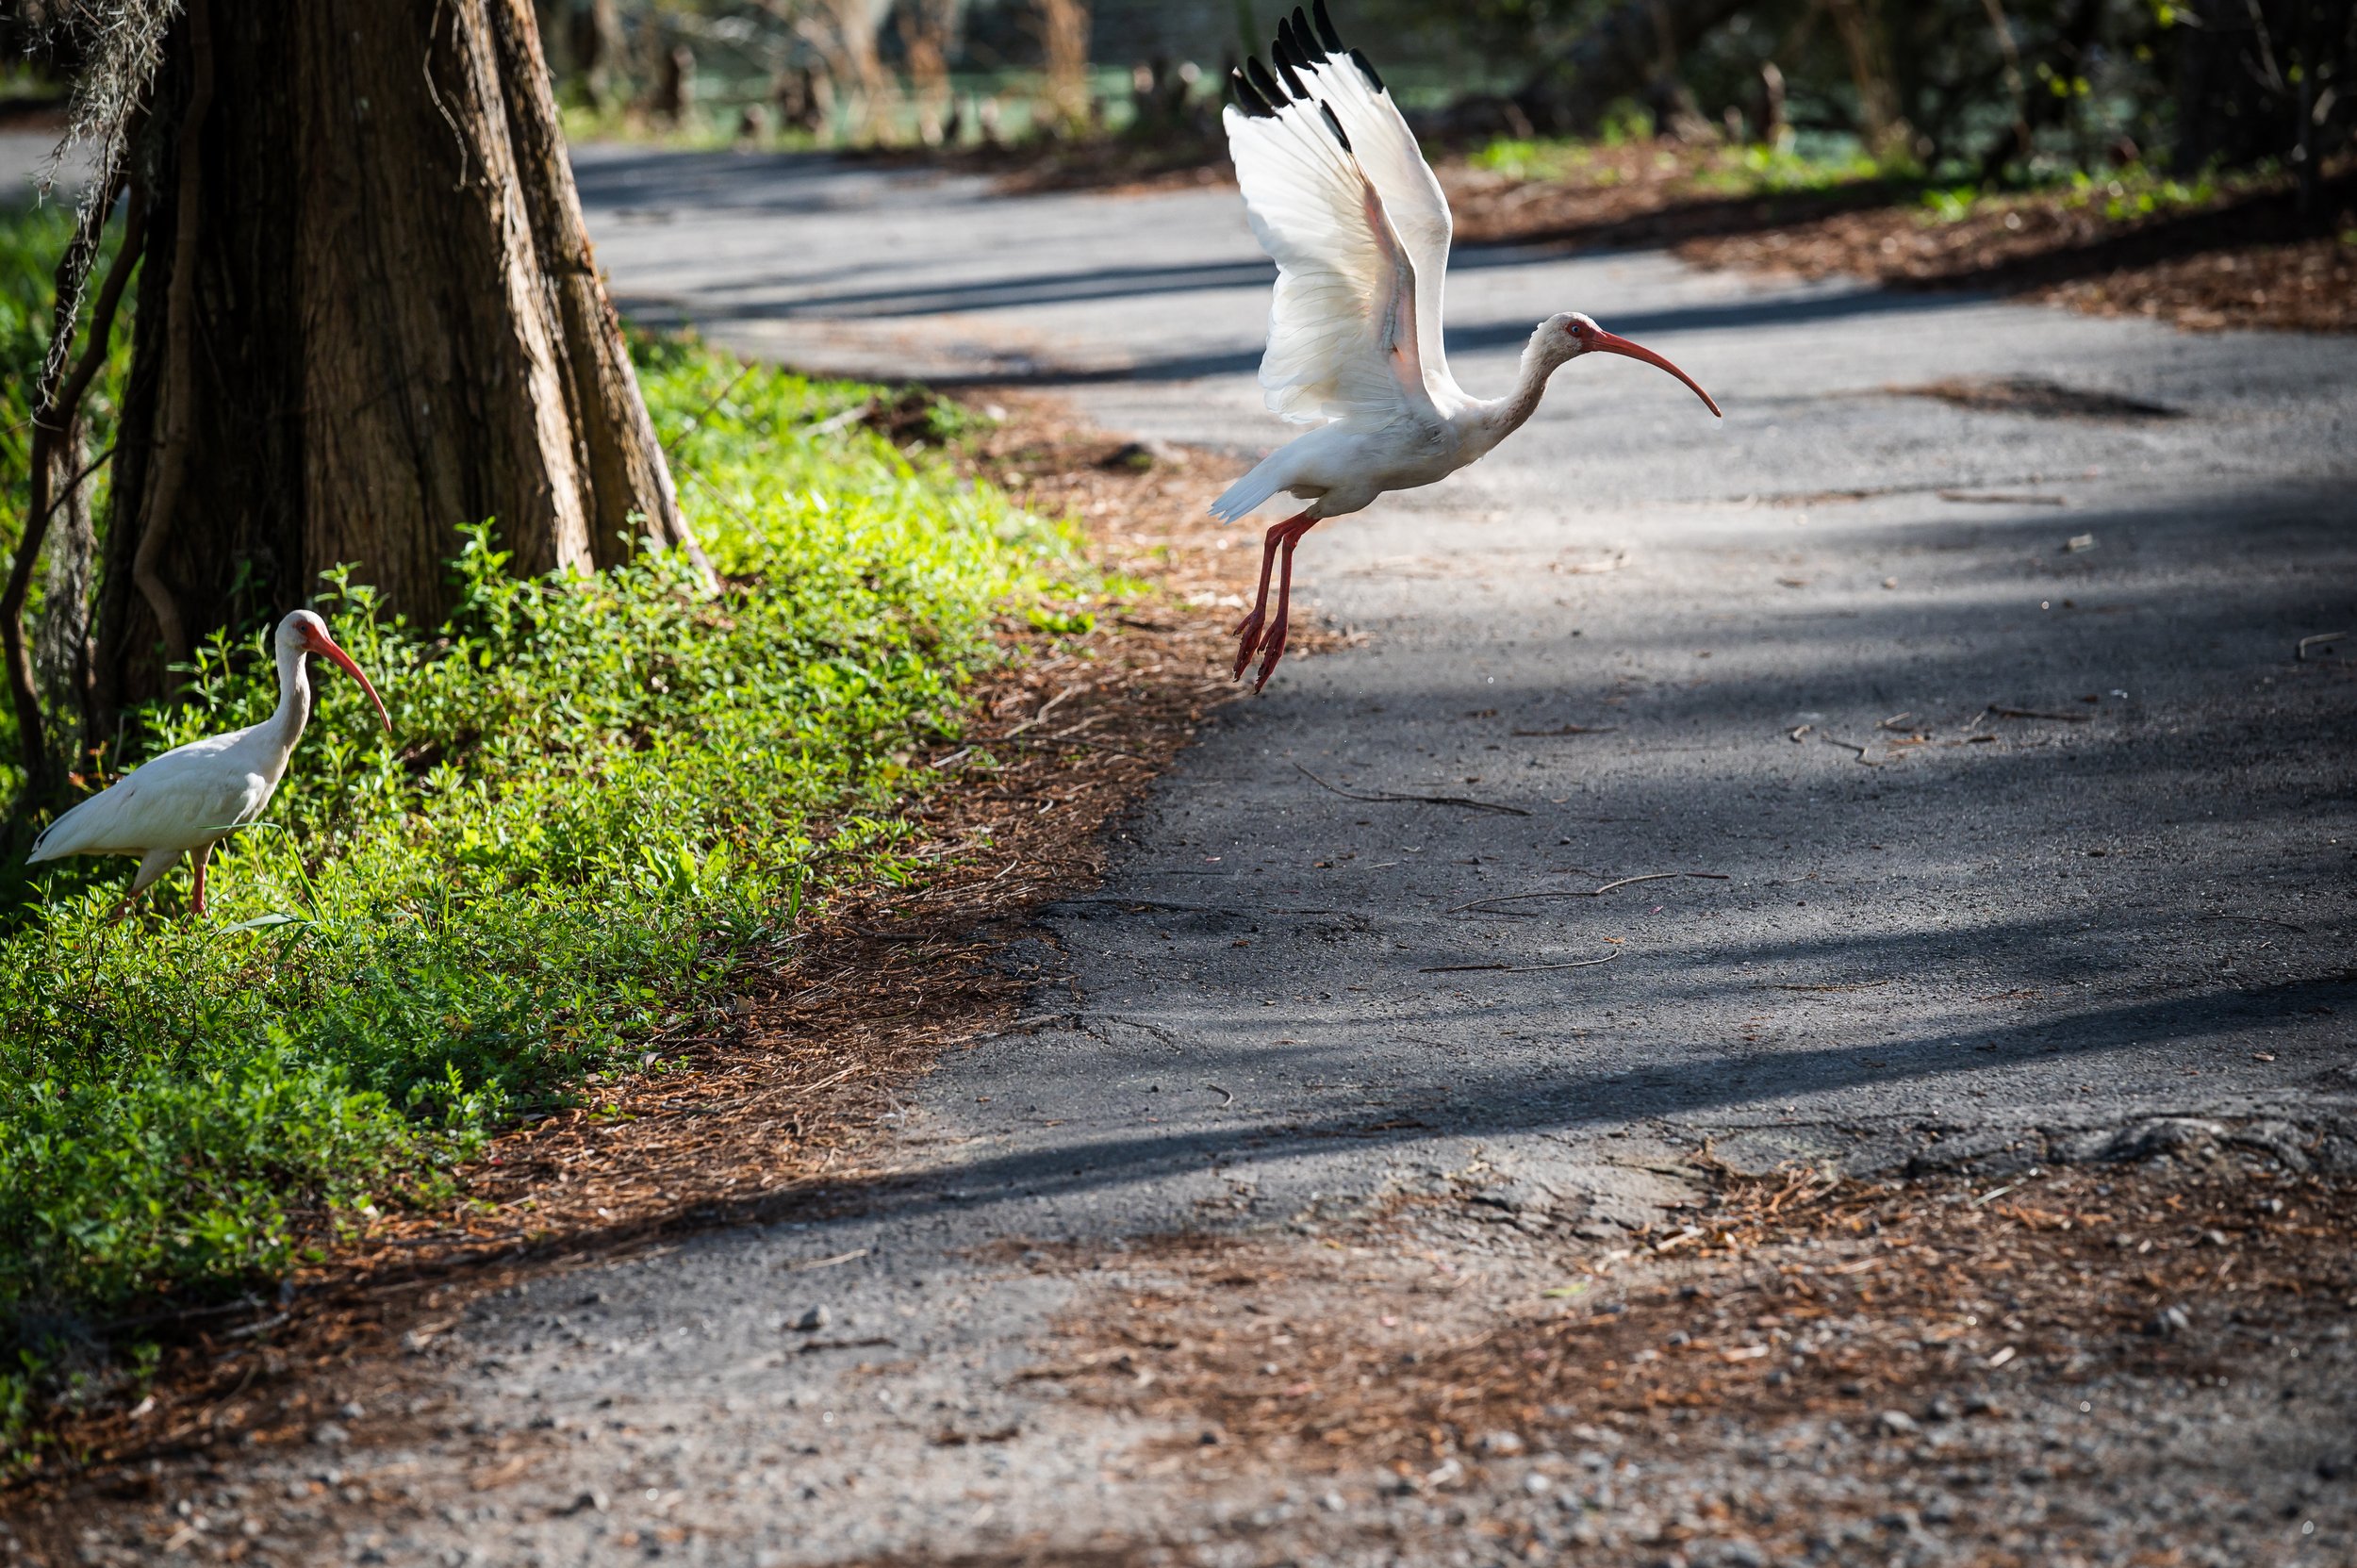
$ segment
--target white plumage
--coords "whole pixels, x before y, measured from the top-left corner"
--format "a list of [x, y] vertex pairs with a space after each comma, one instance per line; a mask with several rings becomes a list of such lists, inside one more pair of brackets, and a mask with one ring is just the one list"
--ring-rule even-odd
[[[1267, 531], [1257, 603], [1239, 626], [1238, 678], [1258, 651], [1263, 658], [1255, 689], [1264, 686], [1285, 649], [1293, 549], [1319, 520], [1361, 510], [1383, 492], [1431, 484], [1485, 454], [1531, 416], [1553, 371], [1577, 355], [1597, 351], [1640, 359], [1677, 375], [1717, 414], [1709, 394], [1669, 361], [1570, 312], [1541, 322], [1525, 352], [1516, 388], [1499, 400], [1474, 398], [1459, 386], [1446, 366], [1442, 322], [1442, 287], [1453, 226], [1443, 192], [1386, 88], [1364, 56], [1341, 42], [1322, 0], [1315, 0], [1314, 23], [1298, 8], [1277, 27], [1274, 74], [1256, 58], [1235, 74], [1224, 121], [1252, 230], [1279, 268], [1260, 378], [1269, 408], [1291, 421], [1318, 426], [1273, 454], [1222, 494], [1210, 510], [1236, 521], [1281, 493], [1309, 503]], [[1267, 615], [1271, 570], [1282, 558], [1276, 614]]]
[[274, 639], [280, 700], [272, 717], [253, 726], [185, 744], [149, 761], [109, 788], [61, 814], [34, 842], [27, 863], [39, 863], [78, 854], [140, 856], [139, 871], [122, 904], [124, 910], [185, 853], [194, 854], [194, 913], [204, 914], [206, 867], [212, 846], [230, 833], [257, 819], [275, 791], [308, 719], [312, 700], [305, 655], [315, 652], [338, 664], [367, 690], [390, 734], [389, 717], [365, 673], [330, 637], [324, 621], [313, 612], [298, 609], [281, 621]]

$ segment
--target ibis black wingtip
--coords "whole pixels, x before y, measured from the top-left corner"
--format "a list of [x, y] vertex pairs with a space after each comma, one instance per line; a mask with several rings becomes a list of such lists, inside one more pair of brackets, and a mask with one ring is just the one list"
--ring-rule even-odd
[[1301, 80], [1288, 39], [1280, 32], [1272, 52], [1276, 70], [1291, 99], [1297, 102], [1307, 101], [1310, 96]]
[[1333, 24], [1325, 0], [1312, 0], [1312, 14], [1320, 41], [1328, 55], [1344, 53], [1345, 48]]
[[1303, 8], [1296, 5], [1290, 17], [1297, 49], [1313, 64], [1326, 58], [1331, 52], [1317, 35]]
[[1290, 19], [1280, 16], [1277, 24], [1272, 49], [1272, 58], [1279, 63], [1289, 63], [1297, 58], [1294, 47], [1294, 40]]
[[1277, 119], [1277, 111], [1239, 70], [1230, 73], [1231, 95], [1238, 108], [1248, 117]]
[[1289, 96], [1257, 56], [1247, 59], [1244, 67], [1246, 79], [1267, 103], [1274, 114], [1277, 106], [1289, 100]]
[[1349, 58], [1365, 77], [1373, 91], [1378, 93], [1386, 91], [1385, 84], [1376, 69], [1361, 51], [1354, 48], [1348, 51]]

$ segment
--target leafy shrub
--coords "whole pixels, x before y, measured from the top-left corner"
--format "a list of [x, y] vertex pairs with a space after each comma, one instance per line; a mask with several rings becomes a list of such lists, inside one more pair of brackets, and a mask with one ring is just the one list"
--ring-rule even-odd
[[[462, 602], [445, 625], [423, 629], [381, 614], [368, 587], [337, 578], [320, 607], [387, 699], [398, 734], [388, 741], [354, 682], [321, 668], [318, 710], [265, 821], [223, 842], [213, 862], [208, 920], [181, 918], [187, 872], [166, 878], [147, 914], [109, 924], [131, 862], [84, 859], [41, 869], [39, 897], [0, 932], [0, 1350], [53, 1351], [96, 1324], [264, 1280], [378, 1204], [433, 1195], [486, 1132], [525, 1107], [564, 1099], [630, 1065], [648, 1037], [723, 982], [739, 956], [791, 917], [804, 887], [892, 871], [906, 832], [895, 810], [924, 781], [912, 749], [960, 733], [964, 682], [993, 657], [993, 617], [1026, 613], [1044, 578], [1072, 569], [1065, 536], [931, 459], [916, 463], [840, 414], [880, 393], [747, 366], [688, 341], [637, 343], [642, 377], [692, 516], [727, 584], [708, 596], [683, 559], [656, 553], [598, 577], [515, 578], [485, 524], [454, 561]], [[275, 701], [264, 626], [201, 649], [180, 706], [149, 715], [156, 749], [260, 718]]]

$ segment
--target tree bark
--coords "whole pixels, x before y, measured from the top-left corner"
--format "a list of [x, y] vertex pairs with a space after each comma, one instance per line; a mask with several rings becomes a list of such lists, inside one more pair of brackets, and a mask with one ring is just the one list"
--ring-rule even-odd
[[490, 517], [515, 570], [590, 569], [621, 560], [640, 538], [694, 549], [587, 242], [530, 0], [387, 0], [354, 7], [298, 0], [193, 1], [174, 30], [136, 166], [151, 199], [98, 620], [94, 701], [102, 717], [169, 689], [168, 667], [212, 629], [255, 623], [305, 600], [326, 569], [344, 563], [415, 622], [445, 613], [459, 527]]

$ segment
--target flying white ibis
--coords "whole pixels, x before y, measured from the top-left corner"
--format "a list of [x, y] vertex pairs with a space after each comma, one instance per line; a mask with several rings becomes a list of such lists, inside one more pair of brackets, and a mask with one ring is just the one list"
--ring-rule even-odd
[[[1313, 25], [1298, 7], [1278, 26], [1272, 71], [1256, 58], [1233, 74], [1224, 122], [1252, 229], [1279, 269], [1260, 379], [1269, 408], [1290, 421], [1318, 425], [1277, 451], [1218, 497], [1211, 513], [1237, 521], [1282, 492], [1309, 504], [1266, 531], [1257, 602], [1241, 623], [1234, 674], [1240, 679], [1257, 650], [1263, 657], [1255, 689], [1265, 685], [1285, 650], [1293, 553], [1300, 537], [1321, 520], [1360, 511], [1383, 492], [1429, 485], [1479, 459], [1530, 418], [1553, 371], [1574, 357], [1597, 352], [1636, 358], [1675, 375], [1719, 414], [1707, 392], [1662, 355], [1604, 330], [1584, 314], [1558, 313], [1538, 326], [1524, 353], [1515, 388], [1499, 400], [1472, 397], [1450, 375], [1442, 345], [1441, 299], [1453, 223], [1443, 193], [1382, 80], [1363, 54], [1342, 43], [1322, 0], [1316, 0]], [[1282, 553], [1275, 617], [1266, 612], [1271, 570]]]
[[280, 700], [272, 717], [254, 726], [188, 743], [149, 761], [114, 785], [60, 815], [34, 842], [27, 863], [39, 863], [78, 854], [124, 854], [141, 857], [137, 875], [117, 914], [123, 913], [185, 853], [194, 853], [194, 913], [204, 915], [206, 863], [215, 842], [257, 818], [274, 793], [308, 719], [313, 701], [305, 655], [316, 652], [333, 661], [360, 683], [377, 707], [389, 735], [389, 717], [369, 679], [332, 637], [321, 616], [299, 609], [281, 620], [274, 638]]

